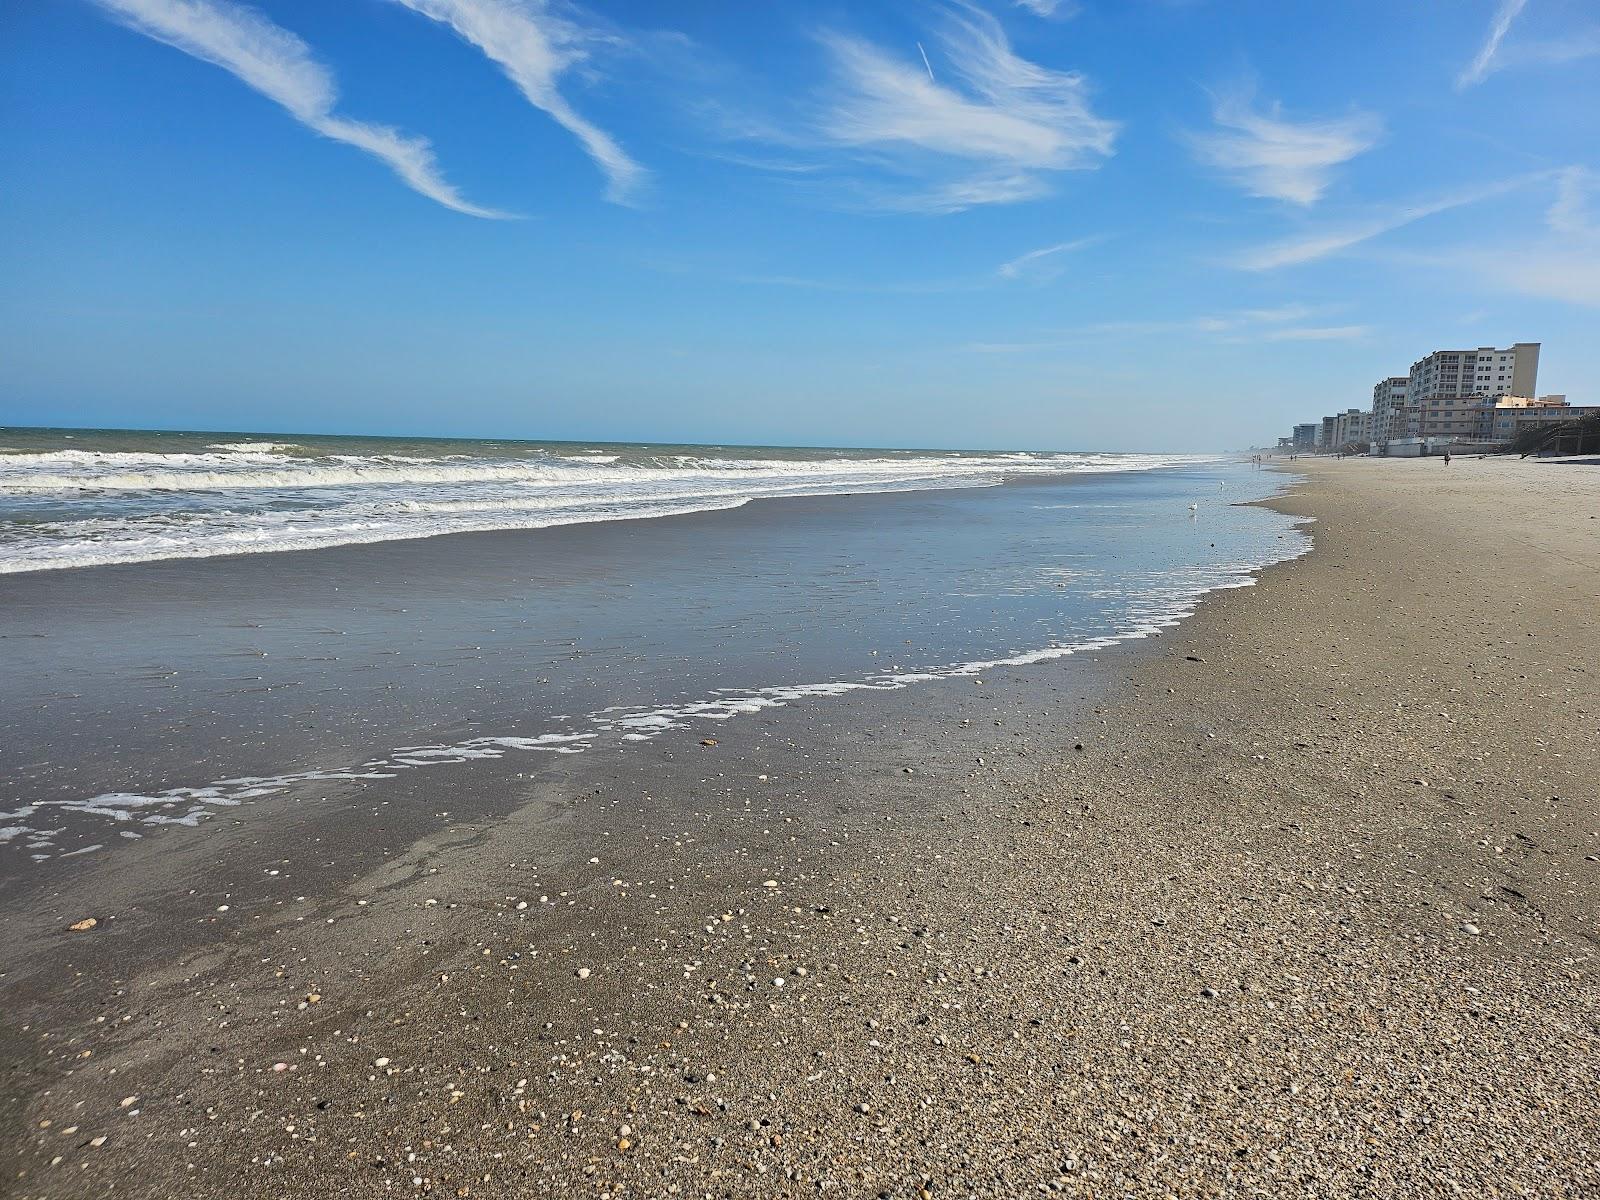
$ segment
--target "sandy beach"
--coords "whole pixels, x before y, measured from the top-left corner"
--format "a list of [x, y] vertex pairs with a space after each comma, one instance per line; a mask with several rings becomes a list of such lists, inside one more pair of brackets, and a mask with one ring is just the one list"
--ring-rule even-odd
[[526, 0], [86, 0], [16, 6], [0, 46], [9, 152], [0, 323], [0, 1200], [1016, 1200], [1600, 1200], [1600, 123], [1600, 1], [1398, 6], [1028, 0], [769, 6]]
[[[1600, 751], [1594, 735], [1600, 707], [1600, 464], [1499, 460], [1295, 462], [1301, 481], [1275, 508], [1314, 520], [1312, 554], [1265, 570], [1256, 586], [1219, 592], [1168, 635], [1079, 658], [776, 710], [618, 764], [566, 759], [499, 796], [497, 809], [420, 834], [372, 813], [373, 869], [321, 892], [303, 881], [335, 867], [286, 812], [274, 830], [242, 824], [151, 869], [98, 873], [6, 916], [0, 1178], [16, 1197], [631, 1196], [1582, 1196], [1600, 1192]], [[234, 907], [277, 870], [293, 878]]]

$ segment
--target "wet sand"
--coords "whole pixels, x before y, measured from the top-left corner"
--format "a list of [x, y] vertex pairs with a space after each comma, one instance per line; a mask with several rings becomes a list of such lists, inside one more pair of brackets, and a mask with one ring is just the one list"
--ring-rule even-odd
[[[1277, 507], [1317, 519], [1313, 554], [1265, 572], [1258, 587], [1212, 595], [1196, 617], [1158, 641], [909, 691], [848, 697], [731, 722], [708, 746], [681, 739], [603, 761], [563, 760], [512, 783], [470, 820], [449, 820], [458, 798], [429, 795], [435, 828], [350, 804], [378, 864], [351, 881], [297, 813], [235, 825], [175, 856], [137, 845], [140, 869], [88, 875], [7, 920], [0, 1177], [17, 1196], [382, 1196], [1195, 1195], [1585, 1195], [1600, 1187], [1600, 1063], [1595, 958], [1600, 885], [1600, 636], [1600, 465], [1466, 461], [1305, 463], [1307, 482]], [[64, 926], [92, 912], [102, 924], [80, 934]]]

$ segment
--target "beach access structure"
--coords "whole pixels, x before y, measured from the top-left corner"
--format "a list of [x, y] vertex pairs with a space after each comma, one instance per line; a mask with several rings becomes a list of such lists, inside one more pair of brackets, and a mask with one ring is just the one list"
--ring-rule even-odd
[[1600, 454], [1600, 407], [1588, 406], [1584, 415], [1572, 420], [1530, 426], [1522, 431], [1509, 445], [1509, 449], [1525, 457], [1534, 454]]

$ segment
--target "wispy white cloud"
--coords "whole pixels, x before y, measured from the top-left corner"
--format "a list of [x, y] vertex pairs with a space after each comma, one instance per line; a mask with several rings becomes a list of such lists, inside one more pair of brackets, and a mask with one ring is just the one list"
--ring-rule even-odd
[[1292, 302], [1270, 308], [1241, 310], [1232, 316], [1237, 320], [1264, 323], [1289, 322], [1307, 319], [1327, 310], [1313, 308], [1302, 303]]
[[557, 88], [562, 73], [586, 57], [585, 44], [592, 36], [572, 21], [555, 15], [542, 0], [394, 0], [404, 6], [445, 25], [497, 64], [530, 104], [544, 112], [574, 136], [608, 178], [608, 198], [624, 204], [633, 198], [646, 178], [646, 171], [625, 152], [613, 137], [576, 112]]
[[1484, 41], [1476, 55], [1457, 77], [1456, 86], [1458, 90], [1467, 88], [1481, 82], [1498, 68], [1496, 60], [1502, 43], [1513, 22], [1526, 6], [1527, 0], [1500, 0], [1492, 19]]
[[1496, 58], [1496, 69], [1533, 64], [1561, 65], [1600, 55], [1600, 24], [1583, 29], [1564, 31], [1560, 38], [1533, 40], [1519, 39], [1514, 45], [1502, 46]]
[[1381, 256], [1389, 267], [1427, 273], [1430, 278], [1452, 278], [1453, 295], [1464, 296], [1471, 293], [1455, 280], [1475, 282], [1500, 305], [1508, 292], [1600, 309], [1600, 223], [1592, 212], [1591, 201], [1600, 185], [1600, 172], [1580, 165], [1526, 176], [1472, 193], [1461, 193], [1452, 199], [1462, 204], [1520, 186], [1555, 183], [1554, 195], [1545, 211], [1543, 229], [1526, 221], [1505, 224], [1493, 238], [1475, 238], [1463, 243], [1428, 249], [1386, 249]]
[[1013, 0], [1014, 6], [1022, 8], [1042, 18], [1049, 19], [1053, 18], [1062, 19], [1076, 15], [1081, 10], [1076, 0]]
[[1547, 171], [1450, 193], [1432, 200], [1399, 207], [1356, 222], [1246, 250], [1228, 261], [1228, 265], [1244, 270], [1265, 271], [1312, 262], [1343, 251], [1428, 217], [1503, 194], [1536, 180], [1550, 177]]
[[1060, 262], [1061, 256], [1090, 246], [1102, 239], [1095, 237], [1086, 237], [1039, 248], [1029, 251], [1001, 264], [995, 271], [996, 276], [1009, 280], [1033, 279], [1041, 281], [1056, 277], [1064, 269]]
[[1373, 114], [1358, 112], [1339, 118], [1297, 122], [1283, 117], [1280, 104], [1272, 103], [1265, 112], [1257, 111], [1248, 92], [1232, 92], [1213, 97], [1213, 115], [1217, 130], [1187, 136], [1197, 160], [1233, 179], [1250, 194], [1310, 206], [1320, 199], [1330, 183], [1333, 169], [1372, 148], [1383, 134], [1383, 122]]
[[[741, 273], [727, 276], [734, 283], [815, 291], [866, 294], [914, 295], [983, 291], [1009, 286], [1018, 282], [1044, 283], [1060, 275], [1066, 269], [1060, 260], [1072, 253], [1103, 241], [1103, 236], [1096, 235], [1034, 249], [1007, 261], [990, 271], [925, 279], [875, 280], [825, 277], [784, 273]], [[683, 268], [675, 264], [653, 264], [659, 269], [680, 273]]]
[[1591, 197], [1600, 186], [1600, 173], [1581, 167], [1570, 167], [1558, 173], [1556, 195], [1545, 215], [1547, 236], [1517, 243], [1467, 247], [1455, 256], [1494, 287], [1512, 289], [1532, 296], [1591, 307], [1600, 307], [1600, 225], [1590, 208]]
[[1579, 238], [1592, 238], [1597, 236], [1597, 226], [1589, 210], [1590, 195], [1600, 180], [1600, 174], [1582, 167], [1569, 167], [1559, 172], [1556, 196], [1546, 214], [1546, 224], [1553, 232]]
[[1373, 333], [1369, 325], [1352, 325], [1309, 327], [1294, 327], [1266, 330], [1254, 335], [1255, 339], [1272, 342], [1299, 341], [1360, 340]]
[[1572, 248], [1540, 247], [1514, 254], [1482, 255], [1481, 267], [1485, 280], [1502, 288], [1509, 288], [1531, 296], [1600, 309], [1600, 243], [1591, 242], [1587, 247]]
[[1600, 239], [1580, 244], [1566, 244], [1545, 240], [1502, 246], [1469, 245], [1431, 253], [1407, 253], [1390, 256], [1393, 264], [1430, 272], [1438, 277], [1456, 276], [1452, 286], [1462, 289], [1466, 280], [1476, 284], [1502, 306], [1508, 293], [1517, 293], [1537, 299], [1600, 309]]
[[331, 71], [315, 59], [305, 41], [250, 8], [223, 0], [92, 0], [117, 21], [138, 32], [226, 70], [248, 86], [280, 105], [302, 124], [323, 136], [355, 147], [379, 159], [415, 191], [455, 211], [482, 218], [500, 218], [508, 215], [469, 203], [440, 173], [430, 143], [424, 138], [407, 135], [392, 127], [335, 116], [338, 89]]
[[1500, 0], [1482, 45], [1472, 60], [1460, 73], [1455, 82], [1456, 90], [1464, 90], [1482, 82], [1490, 76], [1503, 70], [1534, 65], [1562, 65], [1600, 55], [1600, 25], [1563, 28], [1556, 37], [1532, 38], [1521, 35], [1510, 41], [1506, 40], [1511, 27], [1526, 7], [1527, 0]]
[[813, 175], [825, 169], [821, 163], [790, 158], [782, 158], [762, 155], [737, 154], [718, 151], [699, 151], [704, 158], [761, 171], [798, 176]]
[[843, 279], [832, 279], [780, 274], [746, 274], [732, 277], [731, 282], [756, 286], [790, 288], [811, 291], [857, 294], [902, 295], [926, 295], [979, 290], [992, 284], [981, 280], [965, 279], [938, 279], [921, 281], [879, 282]]
[[1099, 321], [1055, 332], [1045, 339], [1023, 342], [971, 342], [962, 348], [972, 353], [1005, 354], [1045, 351], [1081, 346], [1085, 340], [1115, 338], [1182, 337], [1205, 341], [1225, 343], [1355, 340], [1369, 336], [1371, 329], [1366, 325], [1312, 326], [1298, 323], [1334, 311], [1327, 307], [1316, 308], [1298, 302], [1270, 308], [1233, 310], [1173, 319]]
[[985, 12], [965, 9], [948, 13], [931, 53], [938, 79], [931, 79], [916, 51], [895, 55], [861, 38], [837, 33], [821, 36], [835, 69], [814, 134], [826, 145], [848, 152], [902, 179], [909, 187], [863, 190], [870, 203], [883, 208], [944, 212], [1037, 198], [1050, 192], [1050, 173], [1095, 167], [1112, 153], [1118, 125], [1093, 113], [1083, 76], [1040, 66], [1015, 54], [999, 24]]

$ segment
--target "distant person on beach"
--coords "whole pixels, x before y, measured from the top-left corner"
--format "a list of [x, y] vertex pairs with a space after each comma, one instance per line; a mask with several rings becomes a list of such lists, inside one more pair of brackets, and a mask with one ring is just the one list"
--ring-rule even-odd
[[1443, 461], [1446, 466], [1450, 465], [1451, 459], [1451, 455], [1449, 451], [1445, 449], [1443, 456]]

